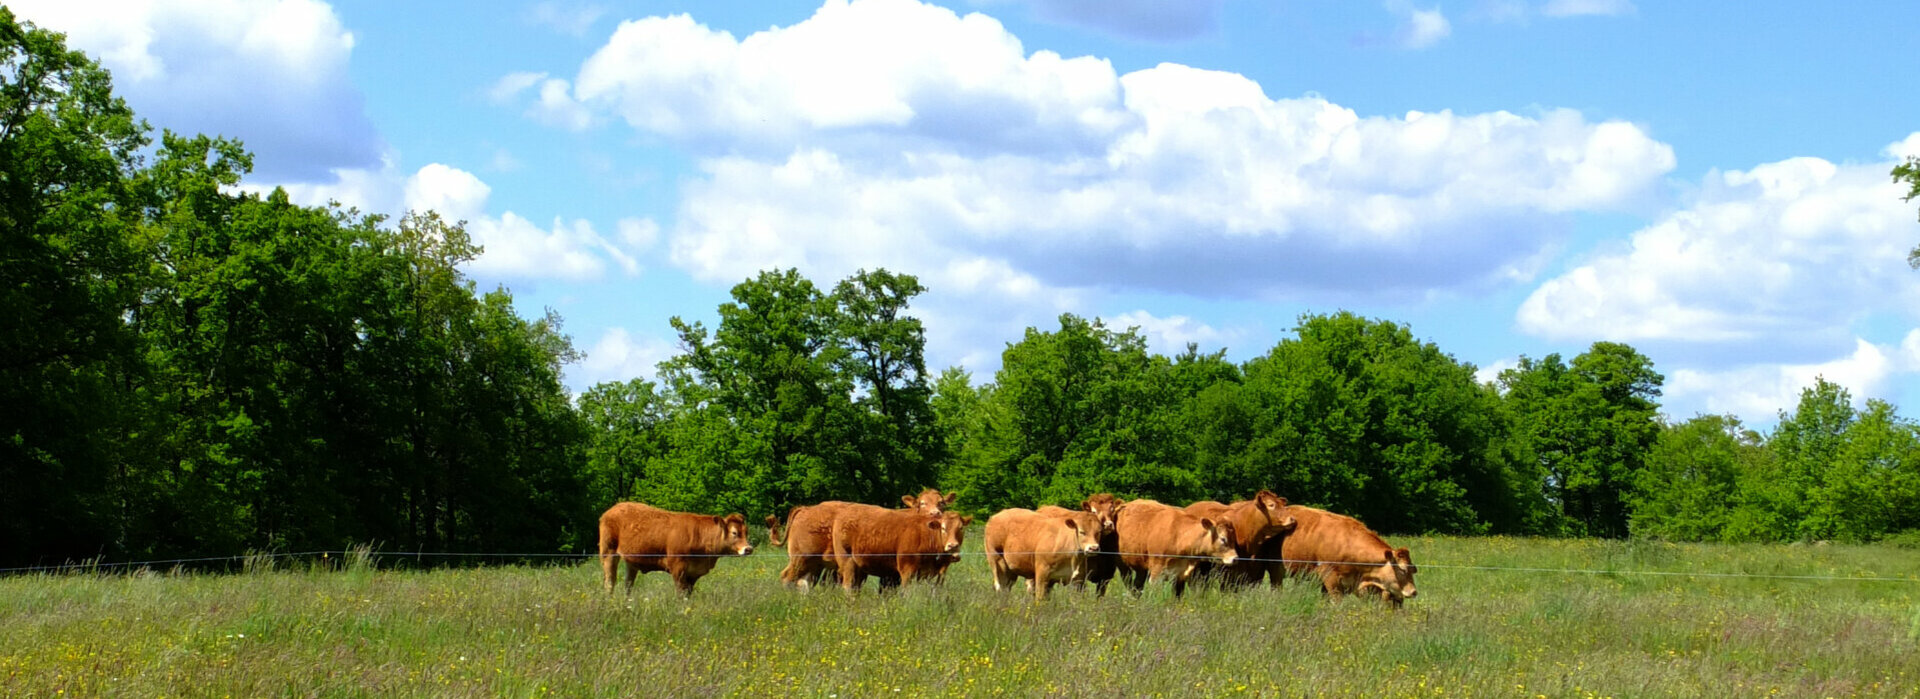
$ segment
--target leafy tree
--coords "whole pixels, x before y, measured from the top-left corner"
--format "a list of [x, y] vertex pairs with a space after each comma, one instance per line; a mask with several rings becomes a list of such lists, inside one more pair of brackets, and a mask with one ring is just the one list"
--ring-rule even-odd
[[[1891, 175], [1894, 182], [1907, 184], [1910, 190], [1902, 197], [1904, 201], [1910, 202], [1920, 195], [1920, 157], [1909, 156], [1904, 162], [1897, 165], [1891, 170]], [[1920, 269], [1920, 247], [1915, 247], [1909, 254], [1908, 260], [1911, 267]]]
[[937, 434], [924, 362], [924, 335], [918, 320], [904, 314], [911, 298], [924, 290], [914, 278], [881, 270], [856, 274], [825, 295], [795, 270], [765, 272], [734, 287], [731, 301], [719, 307], [719, 325], [711, 333], [701, 324], [672, 319], [686, 352], [662, 365], [671, 408], [668, 462], [660, 477], [679, 485], [686, 503], [706, 507], [783, 512], [789, 505], [832, 499], [886, 502], [933, 481], [945, 446]]
[[1251, 486], [1269, 486], [1295, 500], [1354, 514], [1375, 527], [1390, 531], [1512, 531], [1520, 529], [1524, 504], [1494, 446], [1502, 431], [1497, 395], [1473, 379], [1473, 368], [1414, 338], [1406, 327], [1344, 313], [1302, 317], [1296, 338], [1282, 341], [1266, 355], [1247, 362], [1242, 398], [1252, 426], [1240, 429], [1250, 436], [1236, 472]]
[[1557, 354], [1538, 361], [1526, 357], [1499, 378], [1512, 413], [1518, 454], [1546, 474], [1546, 497], [1560, 509], [1562, 525], [1574, 534], [1620, 538], [1628, 533], [1627, 495], [1644, 465], [1644, 457], [1659, 433], [1657, 398], [1663, 379], [1644, 355], [1621, 343], [1598, 342], [1568, 365]]
[[1134, 329], [1117, 333], [1100, 322], [1062, 314], [1059, 329], [1048, 333], [1030, 327], [1022, 341], [1008, 346], [992, 387], [974, 394], [951, 373], [942, 379], [942, 423], [963, 425], [968, 434], [945, 478], [949, 488], [965, 492], [964, 507], [984, 512], [1039, 503], [1073, 503], [1094, 492], [1109, 491], [1129, 497], [1147, 496], [1177, 500], [1199, 493], [1199, 479], [1178, 460], [1175, 451], [1178, 401], [1168, 360], [1147, 354], [1144, 339]]
[[29, 562], [48, 556], [93, 555], [110, 548], [122, 535], [114, 523], [120, 509], [109, 483], [120, 476], [126, 423], [132, 417], [126, 383], [139, 372], [137, 338], [121, 320], [139, 299], [148, 251], [136, 228], [138, 210], [127, 182], [139, 164], [138, 153], [147, 143], [145, 127], [112, 91], [109, 74], [84, 54], [66, 48], [62, 35], [19, 22], [10, 9], [0, 6], [0, 483], [0, 560]]
[[1765, 453], [1760, 435], [1744, 428], [1736, 417], [1717, 415], [1700, 415], [1690, 420], [1663, 428], [1648, 454], [1645, 467], [1637, 476], [1632, 495], [1630, 525], [1635, 536], [1681, 541], [1712, 541], [1724, 539], [1737, 507], [1741, 476], [1758, 468]]
[[591, 436], [587, 449], [587, 474], [589, 501], [605, 507], [619, 501], [639, 499], [643, 484], [650, 482], [649, 471], [654, 462], [662, 458], [666, 450], [667, 404], [652, 382], [640, 379], [597, 384], [579, 397], [579, 410]]

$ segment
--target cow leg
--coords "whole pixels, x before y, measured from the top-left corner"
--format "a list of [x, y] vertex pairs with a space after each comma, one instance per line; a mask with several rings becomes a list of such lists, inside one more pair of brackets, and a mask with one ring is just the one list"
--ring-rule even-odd
[[1048, 596], [1052, 585], [1051, 568], [1048, 564], [1035, 560], [1034, 565], [1034, 576], [1030, 582], [1030, 586], [1036, 600], [1045, 600]]
[[1172, 581], [1173, 593], [1176, 598], [1182, 597], [1187, 586], [1188, 580], [1194, 576], [1198, 567], [1193, 564], [1184, 564], [1176, 568], [1174, 572]]
[[1284, 576], [1284, 566], [1280, 563], [1269, 563], [1265, 565], [1265, 571], [1269, 579], [1269, 583], [1271, 588], [1276, 590], [1282, 588], [1282, 579]]
[[614, 592], [620, 563], [618, 556], [602, 551], [600, 558], [603, 575], [603, 582], [606, 592], [610, 595]]
[[692, 593], [694, 586], [700, 576], [689, 571], [683, 570], [674, 574], [673, 577], [676, 587], [682, 597], [689, 597]]
[[626, 561], [626, 570], [625, 591], [627, 596], [631, 597], [634, 585], [640, 570], [639, 565], [632, 561]]

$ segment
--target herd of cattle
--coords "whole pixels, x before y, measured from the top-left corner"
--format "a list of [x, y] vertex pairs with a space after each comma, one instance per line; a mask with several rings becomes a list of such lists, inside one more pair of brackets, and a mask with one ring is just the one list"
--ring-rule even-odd
[[[1077, 510], [1054, 506], [1002, 510], [988, 519], [983, 549], [996, 590], [1008, 590], [1016, 578], [1024, 578], [1036, 598], [1044, 599], [1055, 584], [1094, 585], [1100, 595], [1117, 575], [1136, 593], [1151, 579], [1169, 579], [1177, 597], [1197, 575], [1219, 580], [1224, 587], [1246, 587], [1268, 581], [1277, 588], [1288, 575], [1317, 578], [1326, 594], [1375, 596], [1396, 607], [1417, 594], [1413, 580], [1416, 569], [1406, 548], [1394, 549], [1357, 519], [1290, 503], [1265, 489], [1251, 499], [1228, 504], [1205, 500], [1180, 508], [1149, 500], [1122, 501], [1104, 492], [1086, 499]], [[883, 590], [912, 581], [941, 579], [959, 556], [964, 530], [972, 519], [949, 510], [955, 496], [928, 489], [916, 496], [902, 496], [903, 510], [839, 501], [794, 507], [786, 517], [784, 541], [779, 517], [767, 516], [770, 544], [787, 548], [788, 563], [779, 576], [783, 585], [805, 589], [832, 575], [851, 593], [873, 576]], [[744, 515], [704, 515], [669, 511], [626, 501], [606, 510], [599, 522], [599, 551], [606, 589], [613, 592], [621, 560], [627, 562], [626, 588], [629, 594], [639, 572], [667, 571], [683, 595], [723, 557], [751, 555]]]

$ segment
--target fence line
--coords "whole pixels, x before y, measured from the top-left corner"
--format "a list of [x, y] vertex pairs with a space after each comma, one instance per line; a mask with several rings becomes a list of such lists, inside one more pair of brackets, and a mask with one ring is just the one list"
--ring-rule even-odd
[[[352, 556], [417, 558], [560, 558], [586, 559], [602, 557], [600, 553], [526, 553], [369, 551], [365, 550], [318, 550], [299, 552], [253, 554], [113, 563], [87, 562], [53, 565], [0, 568], [0, 574], [47, 572], [78, 572], [119, 568], [148, 568], [158, 565], [304, 557]], [[1620, 570], [1436, 564], [1420, 562], [1415, 568], [1566, 574], [1687, 577], [1920, 583], [1920, 577], [1903, 577], [1744, 573], [1703, 571]], [[1322, 564], [1370, 566], [1379, 564], [1368, 562], [1273, 558], [1237, 557], [1236, 562], [1274, 563], [1316, 565]], [[983, 551], [889, 554], [855, 554], [866, 556], [975, 557], [988, 555]], [[1135, 554], [1148, 557], [1163, 558], [1213, 560], [1211, 556], [1172, 554]], [[1074, 555], [1078, 551], [1051, 551], [1000, 552], [1013, 555]], [[679, 558], [739, 558], [738, 554], [678, 554]], [[788, 557], [833, 557], [831, 553], [793, 554]], [[1120, 555], [1112, 552], [1100, 552], [1096, 555]]]

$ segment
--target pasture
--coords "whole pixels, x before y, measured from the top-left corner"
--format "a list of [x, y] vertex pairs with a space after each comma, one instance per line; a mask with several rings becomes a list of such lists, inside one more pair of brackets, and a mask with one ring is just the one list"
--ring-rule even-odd
[[[1389, 537], [1414, 551], [1421, 595], [1397, 613], [1361, 599], [1331, 604], [1305, 585], [1230, 594], [1201, 588], [1176, 601], [1162, 582], [1135, 599], [1113, 588], [1105, 598], [1061, 588], [1048, 603], [991, 590], [985, 560], [973, 554], [954, 565], [946, 585], [847, 599], [836, 587], [799, 595], [777, 585], [785, 552], [765, 545], [751, 558], [726, 560], [684, 601], [661, 573], [642, 576], [631, 599], [602, 592], [597, 563], [419, 571], [360, 565], [328, 570], [302, 560], [240, 574], [18, 575], [0, 578], [0, 696], [196, 696], [339, 695], [620, 696], [1035, 696], [1920, 696], [1920, 550], [1866, 546], [1728, 546], [1573, 540]], [[1905, 578], [1896, 582], [1537, 572], [1474, 569], [1468, 566]], [[980, 551], [977, 525], [964, 550]]]

